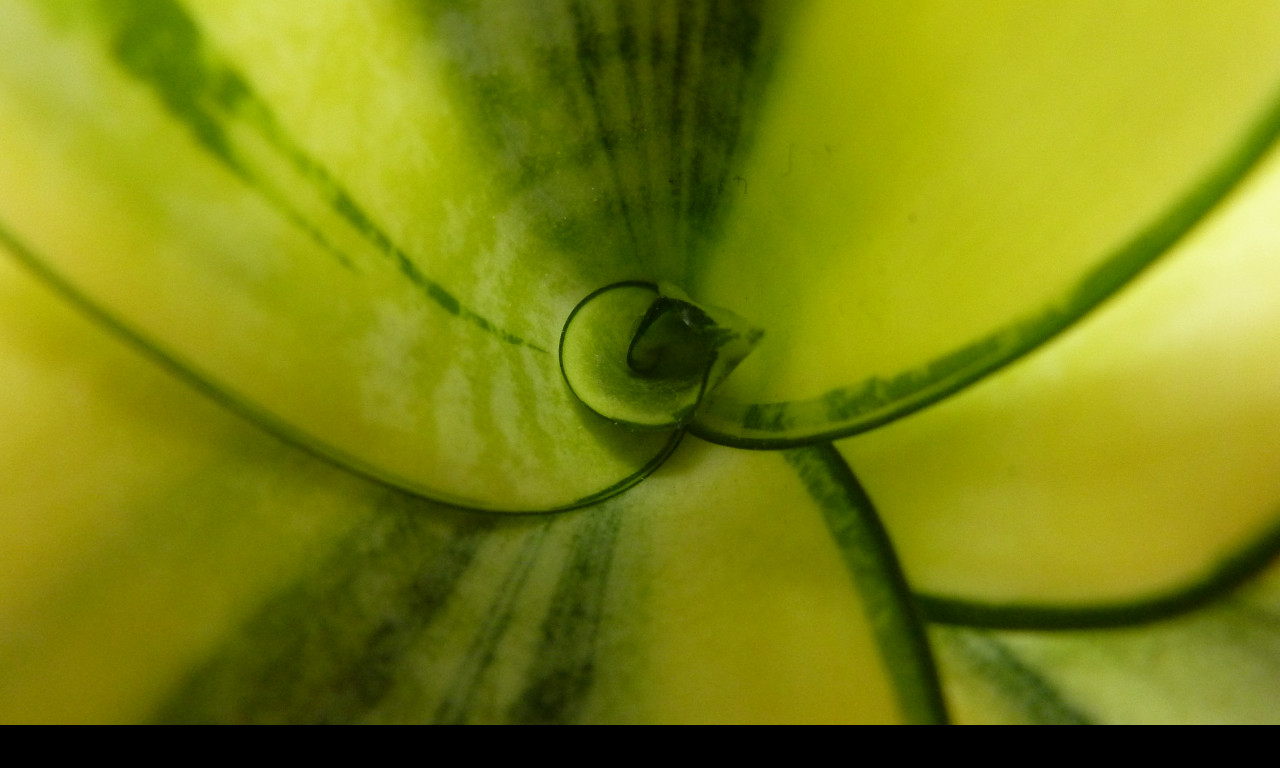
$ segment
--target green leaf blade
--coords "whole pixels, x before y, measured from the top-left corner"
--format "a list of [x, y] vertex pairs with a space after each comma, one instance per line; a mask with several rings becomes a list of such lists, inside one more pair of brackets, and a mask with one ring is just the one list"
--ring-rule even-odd
[[[1089, 312], [1182, 238], [1256, 165], [1280, 132], [1274, 8], [1265, 4], [1232, 6], [1233, 22], [1214, 9], [1201, 19], [1191, 7], [1174, 14], [1085, 5], [1053, 10], [989, 6], [984, 9], [858, 9], [816, 3], [795, 27], [806, 47], [782, 49], [761, 124], [741, 167], [753, 193], [734, 197], [716, 248], [700, 261], [691, 291], [697, 298], [766, 319], [767, 341], [704, 409], [692, 430], [707, 440], [753, 448], [776, 448], [850, 435], [880, 426], [953, 394], [1038, 347]], [[1014, 47], [1035, 51], [1034, 58], [1008, 67], [1007, 52]], [[1234, 32], [1246, 28], [1258, 36], [1244, 43]], [[844, 73], [839, 89], [832, 90], [830, 72]]]
[[[627, 487], [653, 468], [675, 445], [672, 434], [635, 437], [580, 407], [560, 377], [553, 342], [572, 305], [597, 286], [598, 276], [632, 268], [605, 243], [585, 261], [529, 234], [528, 215], [517, 210], [496, 219], [484, 212], [502, 199], [500, 182], [468, 132], [469, 119], [450, 105], [447, 65], [424, 54], [414, 35], [430, 20], [404, 9], [335, 7], [300, 21], [286, 9], [246, 5], [198, 6], [189, 14], [177, 3], [161, 3], [158, 15], [114, 15], [91, 3], [52, 15], [19, 5], [7, 30], [16, 55], [5, 58], [3, 127], [8, 145], [0, 210], [10, 248], [100, 316], [266, 427], [344, 465], [402, 488], [454, 504], [503, 511], [542, 511], [580, 506]], [[296, 54], [323, 49], [328, 60], [299, 80], [296, 63], [287, 69], [245, 74], [224, 51], [253, 45], [265, 29], [307, 42]], [[349, 113], [320, 113], [306, 89], [323, 88], [335, 71], [358, 73], [337, 85], [354, 96]], [[378, 46], [366, 38], [396, 28], [395, 39]], [[406, 135], [400, 120], [420, 126]], [[49, 70], [68, 74], [46, 83]]]
[[932, 631], [948, 696], [958, 721], [983, 723], [1088, 721], [1103, 723], [1156, 724], [1263, 724], [1277, 721], [1276, 654], [1280, 646], [1275, 567], [1205, 610], [1160, 622], [1124, 629], [1042, 632], [991, 631], [939, 626]]
[[988, 607], [968, 614], [981, 623], [1056, 626], [1140, 621], [1206, 600], [1263, 565], [1276, 548], [1280, 392], [1274, 382], [1280, 359], [1273, 331], [1280, 324], [1274, 212], [1280, 189], [1280, 155], [1273, 153], [1232, 200], [1124, 295], [1030, 358], [927, 412], [838, 444], [877, 501], [914, 589], [941, 601]]

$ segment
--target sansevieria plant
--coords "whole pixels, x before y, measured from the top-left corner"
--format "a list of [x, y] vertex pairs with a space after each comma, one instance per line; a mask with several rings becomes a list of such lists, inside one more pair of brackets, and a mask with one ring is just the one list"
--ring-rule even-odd
[[0, 7], [0, 589], [0, 721], [435, 722], [933, 721], [1260, 721], [1280, 719], [1280, 591], [1267, 570], [1280, 541], [1280, 5], [1273, 2], [948, 3], [420, 0], [306, 3], [217, 0], [12, 0]]

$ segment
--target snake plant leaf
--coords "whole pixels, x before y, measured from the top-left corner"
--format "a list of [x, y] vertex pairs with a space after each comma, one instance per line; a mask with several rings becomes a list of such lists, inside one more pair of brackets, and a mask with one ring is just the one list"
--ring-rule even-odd
[[737, 182], [717, 232], [690, 265], [689, 293], [700, 301], [731, 308], [765, 327], [762, 344], [698, 412], [692, 431], [714, 442], [772, 448], [863, 431], [934, 402], [1027, 352], [1074, 322], [1154, 260], [1229, 192], [1280, 132], [1280, 8], [1273, 3], [1163, 4], [1076, 2], [1048, 7], [1015, 2], [899, 5], [832, 1], [807, 5], [789, 22], [747, 150], [734, 172]]
[[848, 566], [833, 546], [824, 517], [850, 521], [848, 506], [825, 493], [842, 483], [821, 456], [727, 453], [692, 440], [640, 487], [590, 510], [525, 521], [469, 518], [450, 535], [439, 518], [408, 507], [389, 510], [340, 544], [295, 585], [270, 601], [205, 664], [197, 666], [162, 704], [160, 718], [173, 721], [434, 722], [748, 722], [937, 719], [941, 712], [931, 664], [903, 597], [884, 590], [883, 562], [863, 571], [863, 601], [850, 586]]
[[[562, 379], [555, 346], [571, 307], [600, 285], [642, 275], [632, 253], [618, 247], [615, 217], [591, 197], [607, 155], [596, 122], [533, 97], [546, 90], [570, 100], [584, 75], [555, 91], [547, 81], [561, 75], [519, 58], [536, 45], [568, 47], [553, 23], [525, 27], [548, 35], [507, 50], [507, 81], [528, 74], [524, 109], [560, 118], [537, 147], [508, 136], [505, 156], [477, 122], [508, 129], [516, 118], [486, 115], [454, 92], [474, 85], [464, 71], [492, 49], [477, 45], [444, 55], [432, 41], [459, 39], [455, 27], [476, 17], [391, 4], [308, 7], [254, 3], [17, 3], [2, 26], [0, 223], [8, 249], [224, 400], [281, 434], [349, 467], [420, 494], [462, 505], [508, 511], [546, 510], [581, 505], [633, 484], [671, 451], [678, 432], [633, 435], [580, 406]], [[551, 181], [518, 178], [518, 162], [569, 140], [578, 146]]]
[[[0, 14], [0, 658], [0, 720], [286, 722], [945, 721], [948, 715], [921, 616], [933, 619], [951, 704], [966, 718], [1066, 721], [1254, 717], [1271, 706], [1274, 592], [1227, 594], [1276, 554], [1280, 416], [1276, 211], [1280, 195], [1280, 6], [1260, 0], [1170, 6], [1092, 1], [1058, 7], [791, 3], [446, 0], [308, 5], [231, 0], [14, 0]], [[1234, 679], [1252, 677], [1239, 706], [1171, 711], [1154, 700], [1194, 684], [1192, 659], [1219, 654], [1218, 677], [1188, 699], [1205, 707]], [[1097, 627], [1145, 622], [1222, 597], [1204, 617], [1112, 635]]]
[[931, 632], [939, 657], [951, 709], [958, 722], [1007, 723], [1093, 722], [1098, 723], [1275, 723], [1280, 717], [1280, 698], [1276, 686], [1280, 637], [1280, 574], [1274, 566], [1258, 580], [1195, 613], [1136, 627], [1067, 632], [998, 631], [938, 626]]
[[937, 684], [904, 582], [847, 468], [829, 447], [785, 454], [727, 451], [692, 439], [643, 485], [590, 509], [547, 516], [496, 516], [452, 509], [353, 475], [272, 437], [203, 396], [70, 306], [8, 259], [0, 263], [0, 423], [5, 471], [0, 481], [0, 721], [136, 721], [148, 719], [231, 721], [773, 721], [938, 719]]
[[1254, 176], [1182, 244], [1114, 301], [1037, 353], [967, 392], [879, 431], [839, 442], [882, 510], [913, 586], [932, 597], [970, 602], [943, 611], [951, 620], [1021, 626], [1116, 623], [1184, 603], [1184, 592], [1201, 597], [1212, 584], [1226, 585], [1260, 566], [1280, 547], [1280, 442], [1280, 347], [1275, 342], [1280, 320], [1280, 239], [1274, 216], [1280, 202], [1280, 153], [1274, 152]]
[[388, 491], [280, 443], [170, 375], [96, 323], [85, 318], [6, 256], [0, 260], [0, 457], [0, 674], [0, 722], [137, 722], [149, 716], [152, 704], [187, 667], [217, 646], [219, 640], [254, 605], [290, 583], [296, 572], [388, 502]]

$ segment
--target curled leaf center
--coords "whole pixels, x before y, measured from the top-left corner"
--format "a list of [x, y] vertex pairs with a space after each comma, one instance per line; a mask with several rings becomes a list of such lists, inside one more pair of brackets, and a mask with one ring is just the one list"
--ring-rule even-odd
[[642, 282], [622, 282], [597, 290], [580, 302], [567, 319], [561, 336], [560, 361], [564, 377], [575, 396], [592, 411], [615, 422], [638, 429], [673, 429], [687, 424], [707, 394], [720, 384], [756, 345], [763, 333], [729, 310], [697, 304], [676, 287]]

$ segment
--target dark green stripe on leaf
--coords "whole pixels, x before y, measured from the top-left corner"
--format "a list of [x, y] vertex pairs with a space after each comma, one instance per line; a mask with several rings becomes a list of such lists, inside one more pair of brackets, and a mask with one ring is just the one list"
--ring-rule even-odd
[[272, 182], [267, 171], [253, 166], [233, 130], [246, 128], [261, 141], [316, 194], [381, 255], [392, 260], [399, 272], [440, 308], [514, 345], [548, 351], [503, 329], [465, 305], [447, 289], [429, 278], [321, 164], [298, 145], [277, 121], [269, 105], [256, 94], [244, 76], [206, 40], [193, 18], [175, 0], [151, 0], [147, 3], [100, 1], [94, 7], [106, 26], [111, 53], [122, 69], [152, 90], [168, 112], [185, 125], [199, 144], [235, 175], [253, 187], [324, 250], [349, 267], [354, 265], [351, 255], [339, 251], [289, 198], [289, 193]]
[[444, 607], [487, 536], [496, 526], [492, 518], [456, 514], [398, 495], [390, 495], [387, 505], [343, 543], [321, 566], [262, 607], [216, 655], [189, 675], [160, 708], [155, 719], [168, 722], [244, 722], [323, 723], [360, 721], [376, 710], [398, 683], [407, 654]]
[[1204, 607], [1240, 586], [1274, 563], [1280, 548], [1280, 522], [1262, 531], [1254, 538], [1194, 578], [1191, 583], [1160, 593], [1120, 602], [1077, 606], [1027, 603], [991, 604], [959, 599], [942, 595], [921, 594], [916, 597], [928, 620], [935, 623], [995, 629], [1064, 630], [1134, 626], [1163, 620]]
[[871, 501], [837, 450], [828, 444], [785, 451], [786, 459], [799, 475], [810, 495], [823, 512], [825, 521], [868, 612], [887, 668], [895, 682], [901, 708], [910, 721], [925, 723], [946, 722], [947, 715], [931, 651], [912, 597], [889, 540]]
[[576, 721], [595, 680], [596, 642], [604, 616], [609, 578], [621, 523], [619, 508], [615, 504], [586, 512], [573, 540], [570, 553], [541, 628], [541, 638], [522, 692], [509, 711], [508, 720], [518, 723], [563, 723]]
[[1088, 724], [1094, 721], [1034, 668], [1022, 660], [1004, 643], [987, 633], [979, 631], [936, 629], [934, 635], [938, 642], [941, 654], [951, 662], [968, 685], [979, 685], [986, 688], [1024, 724]]
[[782, 5], [736, 2], [655, 4], [591, 3], [577, 0], [524, 4], [438, 1], [423, 3], [424, 27], [442, 49], [453, 99], [470, 110], [474, 138], [495, 168], [512, 205], [530, 224], [530, 234], [592, 270], [608, 265], [600, 284], [629, 279], [681, 283], [727, 205], [727, 182], [767, 83], [766, 52], [790, 12]]
[[1240, 138], [1233, 149], [1158, 218], [1133, 234], [1129, 240], [1105, 256], [1050, 306], [1014, 320], [996, 332], [938, 356], [916, 368], [890, 376], [874, 378], [832, 390], [819, 397], [807, 400], [749, 403], [711, 400], [690, 427], [690, 433], [710, 442], [754, 449], [784, 448], [854, 435], [899, 419], [962, 390], [1010, 364], [1064, 332], [1129, 283], [1171, 249], [1207, 217], [1245, 178], [1280, 139], [1280, 92], [1273, 97], [1269, 107]]
[[582, 514], [515, 519], [463, 513], [389, 491], [384, 504], [318, 564], [264, 604], [172, 691], [155, 716], [163, 722], [338, 723], [367, 722], [577, 722], [595, 692], [597, 649], [621, 518], [619, 508], [610, 506]]

